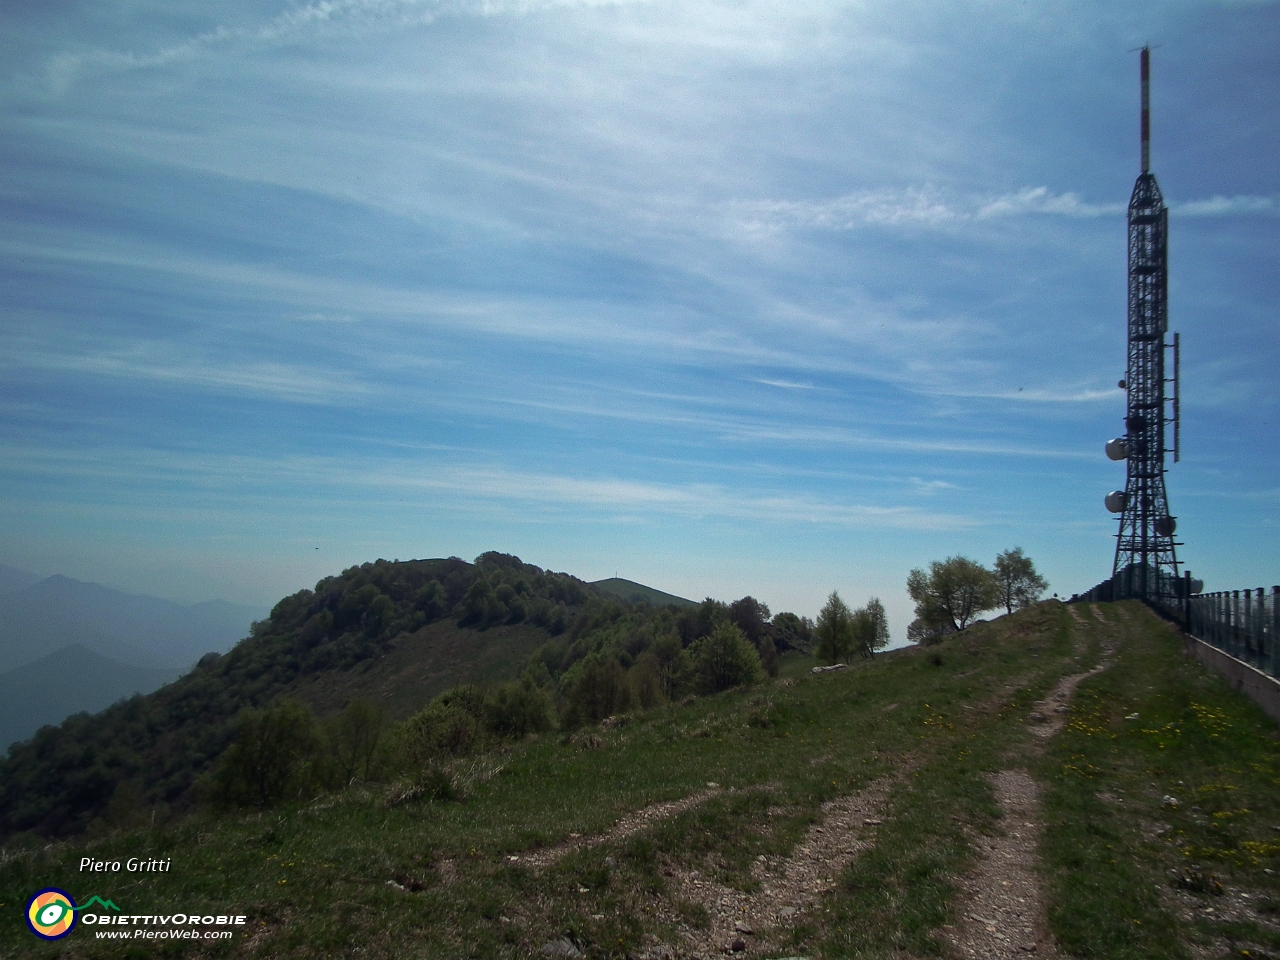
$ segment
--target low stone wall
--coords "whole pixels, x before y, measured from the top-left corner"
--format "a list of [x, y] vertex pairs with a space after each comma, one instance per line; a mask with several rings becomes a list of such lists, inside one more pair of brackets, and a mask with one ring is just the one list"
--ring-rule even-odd
[[1268, 714], [1280, 724], [1280, 682], [1263, 673], [1252, 666], [1190, 635], [1184, 635], [1188, 654], [1196, 657], [1199, 661], [1223, 674], [1235, 689], [1242, 691]]

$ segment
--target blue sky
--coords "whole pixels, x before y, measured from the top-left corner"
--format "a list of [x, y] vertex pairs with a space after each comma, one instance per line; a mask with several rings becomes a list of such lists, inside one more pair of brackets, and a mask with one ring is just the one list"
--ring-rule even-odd
[[1116, 527], [1101, 498], [1124, 481], [1101, 447], [1122, 430], [1125, 317], [1125, 207], [1138, 167], [1138, 45], [1153, 50], [1153, 166], [1171, 209], [1171, 327], [1183, 337], [1183, 458], [1167, 478], [1186, 563], [1212, 590], [1280, 581], [1279, 330], [1280, 6], [1262, 2], [618, 2], [558, 0], [374, 0], [84, 3], [6, 4], [0, 25], [0, 562], [186, 600], [271, 601], [358, 561], [503, 552], [590, 580], [617, 574], [693, 598], [752, 596], [812, 616], [833, 588], [854, 604], [881, 595], [898, 638], [911, 614], [903, 583], [910, 568], [959, 552], [989, 563], [1001, 549], [1021, 545], [1064, 596], [1109, 575]]

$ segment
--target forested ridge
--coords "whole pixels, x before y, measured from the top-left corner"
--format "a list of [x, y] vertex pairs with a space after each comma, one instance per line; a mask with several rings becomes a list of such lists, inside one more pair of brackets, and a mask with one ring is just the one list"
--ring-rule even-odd
[[624, 601], [569, 575], [547, 571], [505, 554], [487, 552], [470, 564], [457, 558], [365, 563], [285, 598], [226, 655], [207, 654], [190, 673], [153, 694], [129, 698], [96, 715], [78, 714], [12, 747], [0, 764], [0, 836], [26, 831], [45, 837], [69, 836], [111, 819], [115, 808], [145, 809], [160, 817], [175, 816], [192, 803], [192, 785], [214, 766], [236, 735], [237, 718], [281, 699], [318, 674], [340, 678], [367, 670], [406, 636], [445, 619], [476, 633], [503, 625], [522, 624], [546, 635], [544, 644], [524, 666], [524, 683], [539, 686], [555, 704], [561, 725], [572, 726], [621, 710], [735, 680], [736, 674], [697, 677], [687, 648], [729, 624], [758, 669], [775, 671], [779, 650], [807, 645], [812, 624], [790, 613], [771, 617], [767, 606], [748, 597], [729, 605], [709, 599], [693, 607], [658, 607]]

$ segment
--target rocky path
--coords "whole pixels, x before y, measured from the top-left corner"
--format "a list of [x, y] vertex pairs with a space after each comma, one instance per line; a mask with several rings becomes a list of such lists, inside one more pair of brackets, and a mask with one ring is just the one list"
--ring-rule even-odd
[[620, 819], [609, 830], [588, 836], [570, 835], [569, 839], [559, 844], [524, 854], [508, 856], [507, 860], [535, 867], [544, 867], [560, 859], [572, 851], [626, 838], [641, 831], [655, 822], [681, 813], [720, 793], [719, 784], [709, 783], [706, 789], [678, 800], [649, 805]]
[[[1030, 956], [1061, 957], [1045, 923], [1045, 901], [1036, 870], [1038, 837], [1042, 828], [1038, 785], [1026, 770], [1016, 767], [1000, 771], [991, 777], [994, 794], [1003, 815], [1001, 833], [994, 837], [974, 837], [974, 845], [980, 856], [974, 869], [961, 882], [962, 892], [956, 912], [958, 922], [941, 932], [961, 956], [1001, 959]], [[1069, 715], [1070, 701], [1079, 683], [1109, 666], [1115, 649], [1104, 645], [1102, 659], [1094, 669], [1062, 678], [1047, 697], [1035, 704], [1028, 717], [1027, 729], [1034, 739], [1027, 753], [1042, 753], [1046, 741], [1062, 729]], [[1075, 649], [1082, 656], [1087, 647], [1087, 631], [1099, 622], [1092, 604], [1086, 617], [1076, 604], [1067, 606], [1076, 626]]]
[[[820, 819], [786, 859], [758, 858], [751, 871], [761, 886], [751, 895], [703, 877], [696, 871], [674, 873], [675, 898], [702, 905], [711, 921], [705, 929], [684, 928], [685, 942], [680, 945], [680, 957], [708, 957], [733, 953], [744, 957], [766, 953], [772, 939], [767, 932], [793, 924], [811, 910], [855, 856], [872, 844], [891, 790], [903, 775], [901, 770], [895, 776], [879, 779], [860, 792], [823, 804]], [[674, 914], [666, 919], [679, 922]]]
[[[822, 805], [820, 819], [787, 858], [759, 858], [751, 870], [760, 887], [750, 894], [719, 883], [695, 870], [670, 868], [672, 890], [655, 905], [655, 915], [680, 931], [681, 940], [636, 954], [647, 959], [779, 956], [780, 934], [811, 912], [855, 857], [873, 844], [892, 790], [911, 769], [905, 767], [858, 792]], [[1036, 868], [1041, 821], [1038, 785], [1027, 770], [1016, 764], [991, 776], [992, 790], [1003, 815], [1001, 832], [993, 837], [971, 836], [978, 858], [973, 870], [960, 880], [961, 892], [955, 910], [956, 922], [939, 931], [958, 956], [1004, 960], [1015, 957], [1062, 957], [1045, 923], [1045, 903]], [[706, 789], [680, 800], [650, 806], [628, 816], [605, 832], [510, 858], [535, 867], [546, 866], [573, 850], [626, 837], [665, 817], [674, 816], [721, 792], [711, 783]], [[1029, 713], [1026, 726], [1032, 740], [1020, 752], [1028, 758], [1042, 752], [1047, 741], [1062, 729], [1068, 719], [1071, 700], [1079, 683], [1110, 666], [1115, 648], [1104, 644], [1101, 661], [1091, 670], [1063, 677]], [[1105, 625], [1094, 606], [1067, 605], [1074, 624], [1076, 656], [1085, 655], [1091, 630]], [[698, 929], [680, 915], [680, 903], [705, 908], [709, 922]]]

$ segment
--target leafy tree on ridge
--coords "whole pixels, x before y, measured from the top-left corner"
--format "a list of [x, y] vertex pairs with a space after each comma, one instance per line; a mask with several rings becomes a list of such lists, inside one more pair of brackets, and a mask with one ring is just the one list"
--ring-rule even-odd
[[834, 590], [819, 614], [813, 631], [816, 641], [815, 654], [818, 659], [829, 663], [846, 662], [856, 643], [854, 614]]
[[907, 585], [909, 595], [916, 605], [916, 621], [908, 631], [916, 639], [935, 639], [947, 633], [963, 630], [982, 612], [994, 608], [999, 601], [999, 586], [994, 575], [980, 564], [966, 557], [955, 556], [942, 561], [931, 561], [929, 573], [921, 569], [913, 569], [908, 576]]
[[890, 639], [886, 613], [882, 604], [878, 597], [871, 597], [865, 606], [854, 612], [855, 633], [860, 651], [864, 657], [872, 657], [875, 651], [882, 649], [887, 645]]
[[1049, 585], [1036, 571], [1030, 558], [1026, 557], [1019, 546], [999, 554], [996, 559], [994, 572], [999, 588], [999, 603], [1005, 606], [1007, 613], [1034, 604]]

